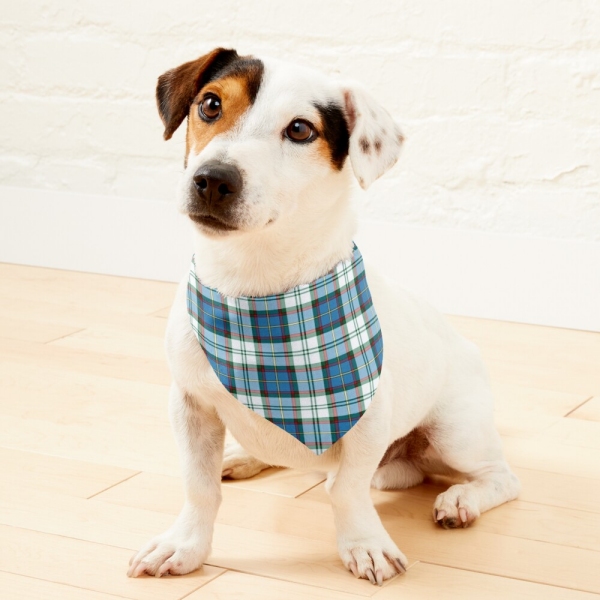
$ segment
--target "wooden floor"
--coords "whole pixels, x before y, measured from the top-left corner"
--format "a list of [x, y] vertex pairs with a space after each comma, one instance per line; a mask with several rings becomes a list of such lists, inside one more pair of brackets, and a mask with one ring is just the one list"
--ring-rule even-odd
[[0, 264], [0, 598], [9, 600], [212, 599], [354, 599], [539, 598], [555, 600], [594, 598], [600, 593], [600, 334], [454, 317], [454, 325], [482, 348], [491, 372], [497, 400], [497, 421], [509, 460], [524, 484], [521, 499], [487, 513], [469, 530], [444, 531], [431, 523], [431, 505], [441, 487], [431, 482], [403, 492], [373, 492], [374, 501], [388, 531], [410, 560], [410, 571], [378, 588], [345, 572], [337, 555], [331, 513], [320, 474], [272, 470], [249, 481], [224, 483], [224, 499], [216, 527], [213, 552], [202, 571], [183, 577], [127, 579], [128, 557], [152, 536], [169, 526], [183, 501], [178, 459], [166, 411], [169, 376], [162, 348], [167, 311], [176, 290], [172, 284]]

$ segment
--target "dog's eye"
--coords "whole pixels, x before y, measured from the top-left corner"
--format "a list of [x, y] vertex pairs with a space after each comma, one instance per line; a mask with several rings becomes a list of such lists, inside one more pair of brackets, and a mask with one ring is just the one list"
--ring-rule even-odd
[[199, 116], [206, 121], [215, 121], [221, 116], [222, 110], [221, 100], [215, 94], [208, 94], [202, 101], [199, 106]]
[[287, 127], [284, 133], [287, 138], [294, 142], [307, 142], [312, 140], [315, 136], [315, 130], [310, 122], [300, 119], [294, 119]]

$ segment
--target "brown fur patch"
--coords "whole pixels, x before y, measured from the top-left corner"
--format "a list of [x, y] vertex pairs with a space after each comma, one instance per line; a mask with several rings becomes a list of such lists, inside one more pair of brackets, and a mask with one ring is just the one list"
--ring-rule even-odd
[[368, 139], [364, 137], [361, 137], [359, 141], [359, 146], [360, 144], [361, 149], [364, 153], [369, 154], [370, 152], [370, 143]]
[[[251, 94], [249, 78], [236, 74], [212, 81], [203, 88], [192, 104], [189, 115], [189, 123], [187, 135], [187, 154], [191, 150], [198, 153], [216, 136], [234, 128], [242, 117], [250, 107], [253, 99]], [[221, 118], [213, 122], [206, 122], [198, 114], [199, 106], [208, 93], [216, 94], [221, 100], [222, 112]]]
[[415, 461], [422, 457], [424, 453], [430, 445], [426, 435], [426, 431], [422, 428], [416, 428], [406, 436], [395, 441], [389, 446], [380, 463], [379, 468], [395, 460], [400, 459], [411, 461]]
[[201, 87], [209, 80], [213, 72], [217, 72], [233, 61], [240, 60], [235, 50], [218, 48], [209, 53], [168, 71], [159, 77], [156, 90], [157, 107], [161, 118], [165, 126], [164, 139], [168, 141], [188, 114], [190, 105]]
[[376, 149], [377, 154], [380, 154], [382, 145], [382, 143], [380, 139], [376, 139], [374, 143], [375, 151]]
[[329, 161], [336, 170], [342, 169], [349, 151], [349, 139], [350, 135], [348, 127], [347, 119], [341, 106], [334, 102], [326, 104], [315, 103], [314, 105], [318, 112], [320, 121], [317, 127], [319, 133], [319, 137], [316, 141], [318, 148], [320, 154]]

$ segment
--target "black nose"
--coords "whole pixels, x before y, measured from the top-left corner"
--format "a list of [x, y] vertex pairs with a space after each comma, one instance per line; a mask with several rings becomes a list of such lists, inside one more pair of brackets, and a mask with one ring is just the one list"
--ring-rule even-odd
[[242, 188], [242, 177], [240, 172], [235, 166], [215, 161], [209, 161], [200, 167], [194, 174], [193, 181], [195, 189], [199, 197], [209, 205], [228, 204], [236, 200], [240, 193]]

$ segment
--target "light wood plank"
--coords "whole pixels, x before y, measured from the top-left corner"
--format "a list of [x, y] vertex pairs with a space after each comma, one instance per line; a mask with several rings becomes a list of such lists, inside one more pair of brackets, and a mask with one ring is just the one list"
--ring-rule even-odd
[[3, 393], [12, 401], [0, 403], [0, 414], [39, 419], [65, 424], [77, 424], [87, 427], [101, 427], [105, 420], [116, 422], [130, 415], [145, 425], [155, 425], [165, 421], [169, 386], [75, 371], [65, 368], [44, 367], [40, 365], [7, 361], [0, 363], [0, 379]]
[[586, 400], [586, 396], [581, 394], [571, 394], [502, 383], [494, 382], [492, 387], [495, 399], [495, 421], [500, 434], [516, 437], [531, 437], [553, 425], [567, 414]]
[[600, 553], [600, 512], [593, 513], [526, 502], [517, 500], [509, 504], [503, 505], [483, 515], [479, 525], [479, 529], [494, 533], [535, 540], [577, 548], [586, 548]]
[[550, 443], [557, 442], [564, 445], [581, 447], [596, 451], [600, 450], [600, 422], [592, 420], [586, 420], [563, 418], [540, 434], [536, 439], [543, 443]]
[[81, 588], [39, 579], [4, 572], [0, 572], [0, 588], [5, 598], [9, 600], [119, 600], [123, 596], [110, 595]]
[[16, 299], [44, 299], [48, 298], [65, 306], [83, 305], [104, 310], [106, 306], [118, 306], [120, 311], [136, 314], [149, 314], [171, 304], [175, 295], [176, 284], [171, 283], [62, 270], [0, 263], [0, 297]]
[[155, 331], [155, 327], [166, 326], [165, 320], [150, 315], [140, 314], [135, 314], [123, 310], [117, 302], [108, 303], [101, 307], [92, 307], [82, 304], [66, 305], [53, 301], [51, 297], [45, 296], [42, 298], [3, 298], [0, 302], [0, 318], [27, 321], [31, 321], [78, 329], [82, 329], [95, 326], [105, 326], [133, 333], [146, 333], [150, 331]]
[[[177, 513], [184, 503], [183, 484], [180, 478], [152, 473], [144, 472], [99, 494], [98, 499], [107, 502], [173, 514]], [[291, 469], [268, 469], [263, 475], [244, 480], [245, 486], [237, 485], [243, 482], [223, 481], [222, 485], [223, 493], [231, 495], [235, 490], [255, 492], [290, 498], [294, 498], [323, 481], [319, 473], [304, 472]], [[261, 496], [249, 496], [255, 501]], [[285, 472], [288, 478], [280, 478]], [[267, 498], [262, 500], [268, 502]]]
[[79, 350], [48, 344], [39, 344], [17, 340], [4, 340], [0, 338], [0, 360], [25, 364], [29, 364], [33, 361], [42, 367], [72, 370], [77, 373], [85, 373], [165, 385], [170, 384], [170, 376], [165, 359], [159, 360]]
[[450, 317], [452, 324], [460, 331], [479, 346], [487, 363], [493, 380], [511, 384], [570, 393], [589, 395], [600, 393], [600, 333], [589, 332], [461, 317]]
[[167, 473], [179, 473], [179, 458], [167, 415], [168, 386], [71, 371], [66, 366], [57, 368], [17, 362], [0, 362], [0, 377], [3, 393], [11, 402], [0, 402], [0, 445], [13, 448], [103, 464], [116, 464], [135, 471], [150, 470]]
[[525, 439], [505, 437], [503, 441], [505, 453], [508, 461], [512, 466], [567, 475], [600, 479], [600, 463], [594, 453], [586, 452], [580, 448], [550, 440]]
[[575, 411], [568, 415], [569, 418], [586, 420], [600, 422], [600, 396], [597, 396], [590, 399]]
[[[222, 487], [223, 499], [217, 518], [218, 523], [273, 533], [281, 532], [291, 535], [327, 541], [335, 538], [335, 531], [329, 504], [320, 497], [317, 503], [312, 498], [303, 496], [298, 499], [275, 494], [267, 494], [224, 484]], [[161, 512], [174, 516], [179, 513], [183, 500], [182, 482], [179, 478], [146, 473], [140, 474], [98, 495], [97, 500], [145, 510]], [[294, 513], [294, 518], [290, 520], [289, 515]]]
[[176, 600], [198, 588], [223, 572], [220, 568], [206, 566], [200, 571], [181, 577], [168, 577], [162, 578], [146, 577], [131, 579], [126, 576], [126, 568], [131, 552], [120, 548], [12, 527], [0, 526], [0, 570], [16, 574], [137, 600]]
[[80, 330], [78, 327], [68, 326], [40, 321], [19, 319], [4, 317], [0, 317], [0, 338], [11, 339], [41, 343], [46, 343], [76, 332]]
[[[527, 359], [536, 361], [537, 357], [528, 356], [527, 352], [532, 349], [540, 350], [545, 353], [542, 358], [546, 359], [547, 355], [553, 355], [558, 359], [562, 359], [565, 355], [575, 361], [573, 349], [581, 349], [586, 353], [590, 352], [596, 357], [600, 351], [600, 333], [587, 331], [535, 325], [461, 316], [447, 315], [447, 318], [456, 329], [482, 347], [497, 352], [498, 357], [503, 358], [515, 351]], [[506, 352], [507, 347], [511, 347], [511, 353]]]
[[228, 598], [243, 600], [341, 600], [357, 600], [363, 596], [306, 585], [231, 571], [229, 571], [215, 579], [199, 590], [191, 594], [186, 600], [222, 600]]
[[[279, 533], [275, 534], [238, 527], [233, 527], [217, 523], [213, 543], [213, 551], [208, 560], [210, 564], [233, 570], [322, 588], [327, 590], [340, 591], [365, 596], [371, 596], [378, 590], [366, 580], [357, 580], [345, 569], [340, 560], [334, 538], [324, 541]], [[414, 559], [409, 558], [410, 564], [414, 563]]]
[[91, 352], [114, 355], [130, 356], [160, 361], [166, 361], [164, 342], [165, 329], [166, 323], [160, 319], [148, 318], [149, 322], [156, 322], [155, 326], [147, 326], [147, 331], [143, 333], [139, 332], [133, 332], [127, 329], [100, 325], [95, 325], [77, 332], [50, 343], [54, 346], [58, 346]]
[[597, 593], [600, 593], [600, 581], [597, 576], [598, 552], [584, 549], [490, 533], [474, 528], [446, 531], [429, 522], [416, 519], [411, 521], [410, 533], [406, 533], [406, 527], [395, 518], [384, 518], [383, 522], [392, 537], [400, 541], [406, 553], [418, 560], [463, 569]]
[[98, 493], [134, 475], [137, 472], [119, 467], [97, 465], [76, 460], [71, 460], [50, 456], [4, 448], [0, 448], [0, 489], [26, 488], [30, 490], [55, 492], [85, 498]]
[[514, 468], [515, 473], [521, 481], [522, 489], [519, 498], [525, 501], [541, 504], [594, 512], [600, 512], [600, 478], [594, 479], [570, 475], [551, 473], [532, 469]]
[[395, 578], [374, 596], [374, 600], [396, 600], [403, 598], [414, 600], [457, 600], [504, 600], [512, 598], [520, 600], [531, 600], [543, 598], [545, 600], [597, 600], [598, 596], [594, 594], [503, 577], [420, 562], [413, 566], [405, 576]]
[[227, 480], [223, 481], [223, 486], [231, 488], [248, 490], [284, 496], [292, 498], [302, 494], [325, 480], [325, 475], [320, 472], [278, 468], [270, 468], [262, 472], [250, 479], [242, 480]]
[[[27, 451], [86, 461], [96, 464], [109, 465], [118, 464], [124, 468], [136, 471], [145, 470], [160, 473], [180, 473], [179, 458], [175, 442], [166, 417], [162, 421], [146, 425], [127, 419], [96, 427], [83, 425], [79, 423], [57, 423], [36, 419], [0, 415], [0, 446]], [[148, 446], [152, 446], [152, 453], [144, 455], [143, 449]]]

